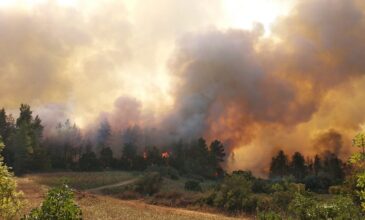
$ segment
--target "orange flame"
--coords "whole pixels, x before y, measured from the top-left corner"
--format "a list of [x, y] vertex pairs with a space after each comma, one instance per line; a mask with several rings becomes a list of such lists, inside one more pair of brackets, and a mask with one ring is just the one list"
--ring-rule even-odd
[[169, 156], [170, 156], [168, 152], [162, 152], [161, 157], [164, 158], [169, 158]]

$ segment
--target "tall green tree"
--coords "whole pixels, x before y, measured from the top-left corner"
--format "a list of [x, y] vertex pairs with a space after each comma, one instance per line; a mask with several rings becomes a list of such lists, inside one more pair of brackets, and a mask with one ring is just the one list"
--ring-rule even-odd
[[270, 166], [270, 175], [269, 173], [270, 178], [276, 178], [278, 177], [283, 178], [283, 177], [288, 175], [289, 173], [289, 164], [288, 157], [284, 152], [283, 150], [280, 150], [276, 156], [272, 158], [272, 160]]
[[110, 168], [113, 164], [114, 159], [113, 156], [113, 152], [110, 147], [105, 147], [101, 150], [100, 154], [100, 158], [99, 159], [102, 167], [105, 168]]
[[304, 156], [300, 153], [299, 152], [295, 152], [292, 157], [292, 159], [290, 163], [290, 173], [294, 176], [297, 181], [299, 181], [303, 180], [306, 174], [306, 168]]
[[21, 174], [29, 170], [40, 170], [46, 167], [49, 167], [49, 162], [47, 154], [45, 149], [41, 146], [43, 129], [40, 118], [37, 115], [33, 120], [32, 112], [29, 105], [21, 104], [20, 108], [20, 112], [19, 116], [16, 121], [16, 127], [12, 142], [12, 148], [14, 152], [14, 165], [13, 165], [15, 174]]
[[3, 158], [4, 156], [4, 161], [7, 165], [12, 166], [13, 166], [14, 158], [14, 152], [11, 148], [11, 139], [15, 132], [15, 125], [13, 117], [11, 115], [7, 116], [4, 108], [0, 110], [0, 135], [3, 139], [3, 141], [5, 145], [6, 146], [2, 152]]
[[322, 163], [321, 158], [317, 155], [315, 155], [313, 167], [314, 172], [315, 176], [319, 176], [318, 175], [322, 168]]
[[103, 149], [104, 148], [110, 147], [111, 127], [110, 129], [109, 121], [105, 120], [100, 123], [100, 126], [97, 132], [97, 150], [99, 151]]
[[210, 146], [210, 154], [213, 159], [217, 162], [223, 162], [226, 155], [225, 151], [225, 147], [224, 146], [219, 140], [216, 140], [212, 142]]
[[122, 167], [125, 169], [133, 169], [134, 165], [135, 167], [135, 163], [137, 156], [137, 147], [135, 144], [131, 143], [125, 143], [122, 151], [122, 155], [121, 159]]
[[[22, 193], [17, 191], [16, 188], [16, 183], [13, 177], [13, 174], [9, 171], [8, 167], [4, 164], [3, 159], [4, 158], [0, 155], [0, 219], [8, 220], [12, 219], [16, 216], [22, 205], [21, 199]], [[1, 136], [0, 137], [0, 153], [4, 149], [4, 145]]]

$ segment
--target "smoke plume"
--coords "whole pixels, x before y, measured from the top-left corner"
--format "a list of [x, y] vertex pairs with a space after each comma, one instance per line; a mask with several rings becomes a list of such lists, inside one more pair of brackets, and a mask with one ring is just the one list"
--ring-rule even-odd
[[365, 121], [364, 113], [365, 51], [365, 4], [358, 0], [312, 0], [300, 1], [284, 16], [279, 17], [273, 24], [269, 37], [265, 33], [264, 26], [256, 23], [251, 30], [223, 28], [218, 23], [223, 18], [220, 1], [183, 1], [162, 1], [158, 14], [155, 1], [137, 1], [134, 5], [121, 1], [94, 5], [83, 2], [77, 7], [65, 7], [52, 3], [43, 3], [26, 10], [20, 8], [0, 9], [0, 81], [0, 101], [6, 108], [15, 109], [20, 102], [30, 103], [50, 128], [57, 123], [51, 120], [61, 121], [69, 117], [81, 126], [84, 134], [96, 131], [101, 122], [106, 121], [110, 124], [116, 149], [123, 141], [123, 132], [128, 131], [141, 134], [142, 145], [154, 144], [163, 145], [180, 139], [189, 140], [202, 136], [209, 140], [219, 139], [225, 143], [228, 153], [227, 169], [251, 169], [258, 173], [265, 173], [271, 156], [281, 148], [290, 153], [298, 151], [310, 156], [329, 150], [345, 158], [351, 153], [351, 137], [362, 128]]

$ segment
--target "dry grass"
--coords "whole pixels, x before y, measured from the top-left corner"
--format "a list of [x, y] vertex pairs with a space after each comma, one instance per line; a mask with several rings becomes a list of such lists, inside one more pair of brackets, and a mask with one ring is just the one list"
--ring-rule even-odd
[[139, 174], [135, 172], [111, 171], [106, 171], [104, 172], [60, 172], [52, 173], [32, 174], [25, 176], [28, 178], [42, 185], [51, 186], [56, 186], [64, 182], [65, 182], [71, 187], [75, 189], [82, 190], [89, 189], [111, 184], [115, 184], [124, 181], [134, 178]]
[[[118, 219], [125, 220], [143, 220], [147, 219], [156, 220], [214, 220], [230, 220], [239, 219], [219, 215], [173, 208], [150, 205], [144, 203], [140, 201], [126, 201], [106, 196], [98, 195], [82, 192], [76, 192], [76, 200], [82, 209], [83, 213], [84, 219], [114, 220]], [[31, 208], [37, 207], [40, 203], [47, 189], [48, 188], [35, 181], [37, 175], [33, 175], [17, 179], [19, 189], [23, 191], [25, 198], [29, 201], [22, 211], [23, 214], [29, 212]], [[39, 178], [44, 179], [46, 174], [41, 174]]]

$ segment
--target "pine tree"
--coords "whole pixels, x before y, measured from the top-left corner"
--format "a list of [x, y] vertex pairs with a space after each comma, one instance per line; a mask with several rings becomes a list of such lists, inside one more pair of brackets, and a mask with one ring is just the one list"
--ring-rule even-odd
[[315, 157], [313, 167], [314, 173], [317, 177], [322, 168], [322, 163], [320, 157], [317, 155], [315, 155]]
[[270, 169], [270, 175], [269, 173], [270, 178], [280, 177], [281, 178], [289, 174], [289, 169], [288, 158], [286, 154], [285, 154], [283, 150], [280, 150], [277, 155], [278, 156], [273, 157], [271, 162]]
[[114, 158], [113, 160], [113, 153], [111, 149], [112, 148], [106, 147], [105, 147], [101, 150], [100, 154], [100, 158], [101, 166], [102, 164], [103, 168], [107, 168], [112, 166]]
[[224, 145], [218, 140], [216, 140], [212, 142], [210, 146], [210, 153], [212, 157], [217, 163], [225, 161], [224, 160], [225, 155], [226, 157]]
[[102, 150], [104, 148], [110, 147], [110, 144], [111, 130], [110, 126], [107, 120], [103, 120], [105, 121], [101, 122], [100, 126], [97, 133], [97, 147], [98, 151]]
[[295, 178], [297, 181], [301, 181], [305, 177], [306, 171], [305, 160], [303, 156], [303, 155], [298, 152], [295, 152], [292, 157], [292, 159], [290, 165], [290, 169], [291, 173]]

